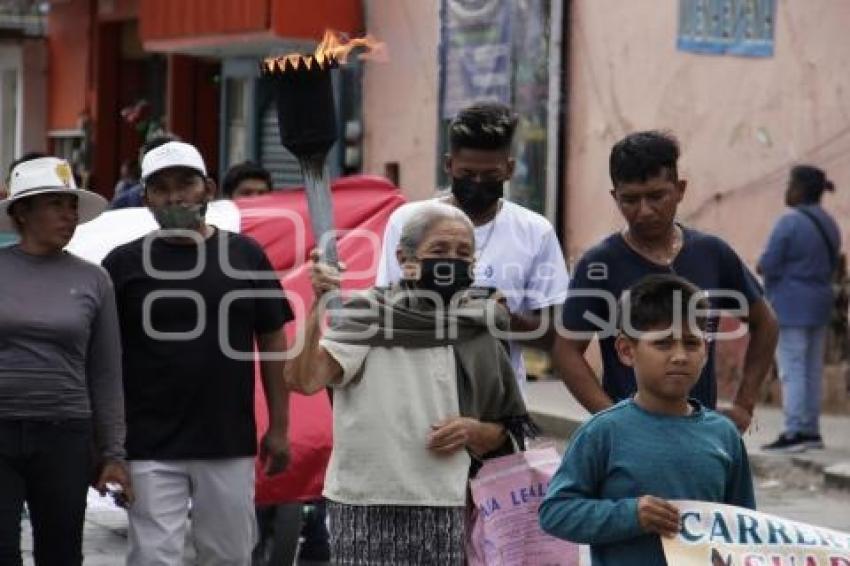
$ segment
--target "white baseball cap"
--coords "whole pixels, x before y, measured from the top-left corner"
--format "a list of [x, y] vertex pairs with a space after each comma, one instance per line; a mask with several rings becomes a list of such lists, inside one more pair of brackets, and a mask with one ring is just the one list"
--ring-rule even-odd
[[175, 167], [185, 167], [196, 170], [203, 176], [207, 176], [206, 168], [202, 157], [198, 150], [192, 145], [184, 142], [176, 141], [170, 141], [149, 151], [143, 156], [141, 177], [143, 183], [152, 175], [164, 169]]
[[0, 231], [11, 231], [15, 227], [7, 210], [15, 202], [35, 195], [49, 193], [64, 193], [76, 195], [78, 199], [78, 225], [98, 217], [108, 207], [108, 202], [101, 196], [88, 190], [77, 188], [71, 167], [66, 160], [53, 157], [43, 157], [26, 161], [17, 165], [11, 172], [9, 183], [9, 198], [0, 202]]

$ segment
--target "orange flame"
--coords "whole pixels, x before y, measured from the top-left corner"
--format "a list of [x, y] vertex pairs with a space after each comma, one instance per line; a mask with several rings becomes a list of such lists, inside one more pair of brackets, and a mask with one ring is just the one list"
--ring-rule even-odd
[[358, 59], [365, 59], [387, 61], [386, 45], [369, 34], [363, 37], [346, 40], [341, 33], [328, 29], [312, 55], [306, 56], [296, 53], [275, 57], [265, 58], [263, 67], [271, 73], [276, 69], [283, 71], [287, 63], [294, 68], [301, 66], [311, 69], [316, 65], [324, 69], [334, 61], [345, 65], [352, 50], [363, 47], [367, 51], [358, 55]]
[[369, 51], [360, 54], [359, 58], [364, 59], [382, 59], [386, 57], [386, 45], [369, 35], [359, 38], [355, 38], [348, 41], [344, 41], [341, 34], [333, 30], [326, 30], [322, 40], [315, 50], [314, 57], [320, 61], [326, 58], [333, 58], [338, 60], [342, 64], [346, 63], [349, 55], [352, 50], [359, 47], [367, 49]]

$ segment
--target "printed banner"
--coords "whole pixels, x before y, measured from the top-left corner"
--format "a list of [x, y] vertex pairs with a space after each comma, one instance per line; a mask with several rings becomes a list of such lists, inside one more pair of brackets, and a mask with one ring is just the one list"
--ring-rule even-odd
[[508, 0], [444, 0], [443, 11], [443, 46], [444, 54], [443, 117], [447, 119], [454, 117], [459, 110], [475, 102], [491, 101], [510, 105], [511, 93], [511, 49], [512, 44], [511, 25], [511, 14], [512, 2]]
[[769, 57], [773, 55], [776, 8], [775, 0], [679, 0], [679, 28], [677, 45], [680, 50], [700, 53], [717, 54], [725, 54], [756, 57]]
[[581, 563], [579, 545], [552, 537], [543, 532], [538, 523], [538, 510], [549, 483], [560, 462], [560, 456], [553, 447], [545, 447], [526, 451], [486, 461], [476, 477], [470, 483], [470, 490], [475, 508], [467, 550], [467, 558], [469, 566], [522, 566], [526, 565], [555, 566], [577, 566]]
[[681, 529], [677, 537], [672, 539], [662, 538], [664, 550], [668, 563], [678, 566], [850, 566], [850, 534], [823, 528], [733, 506], [692, 501], [675, 501], [676, 506], [680, 509]]

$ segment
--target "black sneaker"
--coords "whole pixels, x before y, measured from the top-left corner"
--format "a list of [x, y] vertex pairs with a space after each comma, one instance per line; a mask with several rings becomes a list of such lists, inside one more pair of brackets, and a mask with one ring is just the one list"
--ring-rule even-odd
[[821, 434], [813, 434], [801, 433], [800, 435], [804, 440], [807, 448], [816, 449], [824, 449], [825, 447]]
[[761, 446], [762, 450], [770, 451], [795, 453], [796, 452], [802, 452], [806, 450], [808, 445], [807, 441], [803, 435], [799, 434], [782, 433], [774, 442]]

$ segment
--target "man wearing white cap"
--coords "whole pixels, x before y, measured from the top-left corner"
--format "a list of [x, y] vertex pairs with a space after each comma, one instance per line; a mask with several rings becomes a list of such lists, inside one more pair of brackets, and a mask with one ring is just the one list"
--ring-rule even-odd
[[0, 564], [20, 564], [21, 514], [24, 502], [28, 505], [33, 532], [34, 557], [36, 565], [82, 564], [82, 537], [87, 491], [94, 463], [90, 446], [95, 443], [100, 471], [96, 486], [104, 494], [108, 483], [118, 483], [128, 504], [133, 498], [124, 461], [124, 413], [117, 314], [112, 284], [105, 270], [64, 251], [77, 226], [98, 216], [108, 205], [101, 196], [77, 188], [68, 162], [54, 157], [39, 157], [16, 164], [10, 175], [10, 197], [0, 203], [0, 231], [15, 229], [21, 242], [0, 250], [0, 271], [3, 275], [3, 291], [0, 295]]
[[269, 409], [270, 429], [261, 442], [260, 455], [268, 474], [281, 472], [288, 461], [287, 428], [288, 399], [282, 380], [285, 323], [293, 316], [275, 272], [261, 247], [248, 237], [218, 229], [205, 222], [206, 207], [217, 191], [214, 182], [208, 178], [202, 157], [194, 146], [173, 140], [146, 153], [142, 163], [143, 199], [162, 229], [115, 249], [103, 261], [115, 284], [123, 346], [124, 381], [127, 412], [127, 453], [137, 498], [130, 511], [128, 566], [181, 565], [190, 500], [193, 537], [200, 565], [249, 565], [256, 534], [254, 511], [254, 458], [257, 448], [254, 415], [254, 342], [261, 354], [261, 374]]

